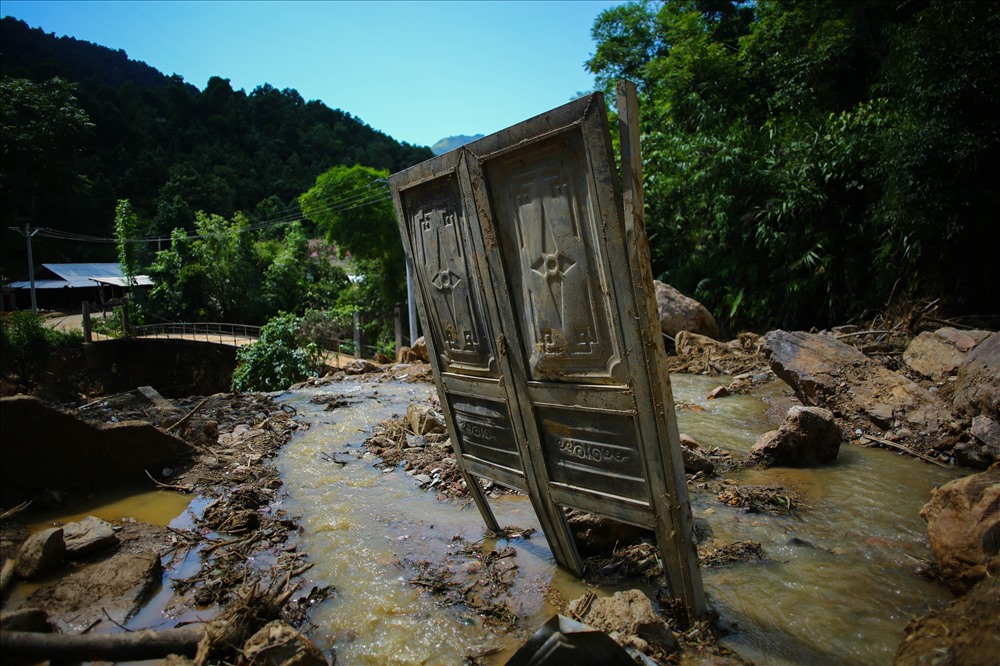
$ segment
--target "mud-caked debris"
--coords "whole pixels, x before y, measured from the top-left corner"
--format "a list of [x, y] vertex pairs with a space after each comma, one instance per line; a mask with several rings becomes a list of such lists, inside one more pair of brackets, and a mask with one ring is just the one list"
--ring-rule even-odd
[[606, 632], [620, 645], [633, 647], [655, 659], [664, 660], [679, 649], [679, 644], [670, 627], [654, 609], [651, 600], [638, 589], [617, 592], [610, 597], [598, 598], [591, 591], [571, 602], [567, 610], [568, 615], [595, 628]]

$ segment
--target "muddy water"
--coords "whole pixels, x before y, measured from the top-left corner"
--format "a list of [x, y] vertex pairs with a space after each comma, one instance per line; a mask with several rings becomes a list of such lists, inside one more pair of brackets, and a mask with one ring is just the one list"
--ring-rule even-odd
[[[457, 549], [455, 536], [470, 541], [483, 540], [484, 526], [474, 504], [438, 501], [433, 493], [417, 489], [412, 479], [400, 471], [384, 473], [372, 467], [370, 458], [359, 458], [371, 425], [391, 416], [403, 414], [411, 401], [426, 401], [434, 389], [429, 385], [343, 383], [326, 387], [321, 391], [302, 391], [285, 398], [312, 427], [296, 435], [279, 456], [279, 466], [289, 497], [281, 507], [300, 518], [302, 547], [318, 565], [308, 573], [312, 584], [334, 587], [335, 594], [317, 608], [311, 620], [319, 627], [312, 638], [325, 649], [335, 647], [339, 664], [463, 664], [466, 657], [499, 651], [494, 659], [531, 634], [527, 629], [506, 639], [496, 639], [476, 615], [457, 607], [441, 609], [430, 595], [408, 583], [418, 561], [440, 562]], [[514, 593], [516, 613], [533, 617], [548, 617], [553, 611], [541, 594], [555, 579], [574, 585], [567, 575], [557, 570], [542, 534], [515, 543], [520, 574]], [[501, 525], [539, 528], [529, 503], [524, 498], [502, 497], [490, 501]], [[317, 393], [333, 393], [357, 401], [358, 405], [329, 411], [308, 401]], [[487, 548], [505, 544], [485, 543]]]
[[[544, 598], [553, 592], [571, 600], [585, 588], [556, 567], [540, 532], [528, 541], [514, 541], [520, 574], [511, 597], [522, 628], [509, 636], [493, 637], [476, 616], [460, 608], [439, 608], [433, 597], [407, 583], [419, 561], [439, 562], [455, 549], [455, 535], [474, 542], [483, 537], [483, 524], [474, 506], [436, 500], [432, 492], [420, 491], [402, 471], [380, 472], [362, 457], [361, 445], [371, 424], [404, 411], [411, 400], [425, 401], [434, 389], [428, 385], [343, 383], [284, 396], [312, 428], [296, 435], [278, 459], [288, 495], [281, 507], [302, 519], [302, 547], [316, 564], [310, 584], [331, 586], [336, 592], [316, 609], [314, 638], [324, 649], [335, 648], [341, 664], [461, 664], [467, 656], [493, 652], [489, 663], [502, 664], [511, 651], [555, 610]], [[933, 488], [961, 474], [884, 451], [845, 445], [836, 464], [818, 469], [744, 471], [727, 477], [741, 483], [780, 483], [799, 493], [807, 506], [792, 518], [741, 514], [721, 504], [712, 493], [693, 492], [693, 513], [719, 542], [753, 540], [762, 543], [766, 560], [703, 571], [708, 598], [730, 632], [725, 642], [747, 658], [766, 664], [836, 663], [881, 664], [889, 662], [909, 618], [948, 601], [947, 591], [914, 575], [914, 566], [930, 558], [919, 510]], [[704, 396], [721, 381], [717, 378], [674, 376], [674, 399], [686, 406], [678, 412], [681, 429], [705, 444], [745, 452], [760, 434], [774, 427], [765, 419], [762, 397], [735, 396], [708, 402]], [[538, 527], [529, 505], [523, 498], [503, 497], [490, 501], [502, 526]], [[308, 400], [318, 393], [345, 395], [359, 404], [327, 412]]]
[[[742, 484], [778, 483], [797, 493], [806, 506], [791, 517], [745, 514], [720, 504], [713, 494], [694, 491], [691, 504], [695, 517], [708, 523], [714, 538], [722, 542], [752, 540], [762, 544], [765, 561], [702, 571], [709, 600], [732, 633], [725, 641], [744, 657], [766, 664], [881, 664], [890, 663], [908, 620], [952, 599], [947, 590], [914, 574], [915, 567], [933, 559], [926, 541], [926, 525], [918, 514], [933, 488], [970, 471], [941, 468], [898, 453], [844, 444], [835, 464], [813, 469], [774, 468], [742, 471], [725, 477]], [[720, 379], [686, 376], [673, 378], [675, 398], [696, 408], [678, 410], [680, 431], [689, 433], [706, 446], [718, 446], [746, 453], [760, 434], [774, 427], [768, 422], [757, 399], [739, 396], [710, 401], [704, 398]], [[783, 385], [777, 382], [766, 390], [771, 395], [781, 393]]]

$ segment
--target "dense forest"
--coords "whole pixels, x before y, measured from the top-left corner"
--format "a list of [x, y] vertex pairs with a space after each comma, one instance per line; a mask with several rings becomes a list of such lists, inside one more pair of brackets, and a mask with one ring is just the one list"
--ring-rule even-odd
[[[118, 200], [130, 201], [134, 233], [142, 237], [169, 237], [173, 230], [195, 231], [198, 211], [232, 220], [239, 210], [247, 224], [298, 216], [298, 196], [310, 188], [320, 174], [335, 166], [360, 164], [391, 173], [431, 157], [430, 149], [400, 143], [346, 113], [303, 98], [293, 89], [279, 90], [265, 83], [249, 93], [233, 89], [227, 79], [213, 77], [201, 92], [177, 75], [168, 77], [141, 62], [130, 60], [125, 53], [68, 37], [58, 38], [8, 16], [0, 22], [2, 88], [2, 175], [0, 197], [5, 227], [29, 225], [108, 239], [112, 234]], [[116, 260], [113, 244], [71, 242], [42, 237], [35, 238], [35, 258], [39, 262]], [[26, 272], [24, 246], [17, 234], [4, 229], [2, 274], [7, 278], [21, 278]], [[145, 250], [140, 263], [152, 263], [153, 245]]]
[[915, 299], [936, 299], [952, 315], [999, 315], [1000, 273], [995, 267], [1000, 206], [996, 176], [1000, 153], [1000, 2], [969, 0], [755, 0], [670, 0], [624, 4], [604, 11], [593, 25], [595, 52], [587, 64], [601, 89], [612, 90], [616, 78], [630, 78], [639, 86], [648, 230], [656, 275], [706, 304], [727, 330], [822, 326], [870, 318], [876, 311]]

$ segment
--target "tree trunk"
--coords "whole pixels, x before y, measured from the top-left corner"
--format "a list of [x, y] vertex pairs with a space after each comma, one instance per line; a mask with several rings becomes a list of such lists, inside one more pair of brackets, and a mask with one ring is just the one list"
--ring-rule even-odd
[[198, 644], [204, 635], [204, 628], [198, 625], [157, 631], [151, 630], [109, 634], [61, 634], [15, 631], [0, 631], [0, 643], [5, 659], [19, 657], [40, 661], [48, 660], [97, 661], [134, 661], [162, 658], [170, 654], [195, 656]]

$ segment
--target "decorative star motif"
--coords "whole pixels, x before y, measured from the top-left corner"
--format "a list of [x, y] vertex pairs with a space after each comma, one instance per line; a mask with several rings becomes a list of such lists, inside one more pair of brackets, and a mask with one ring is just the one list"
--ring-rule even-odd
[[431, 278], [431, 282], [438, 290], [445, 291], [450, 291], [461, 281], [461, 277], [450, 269], [446, 267], [438, 272]]
[[543, 277], [550, 278], [558, 277], [561, 278], [576, 264], [558, 250], [550, 253], [543, 253], [531, 266], [532, 270]]

